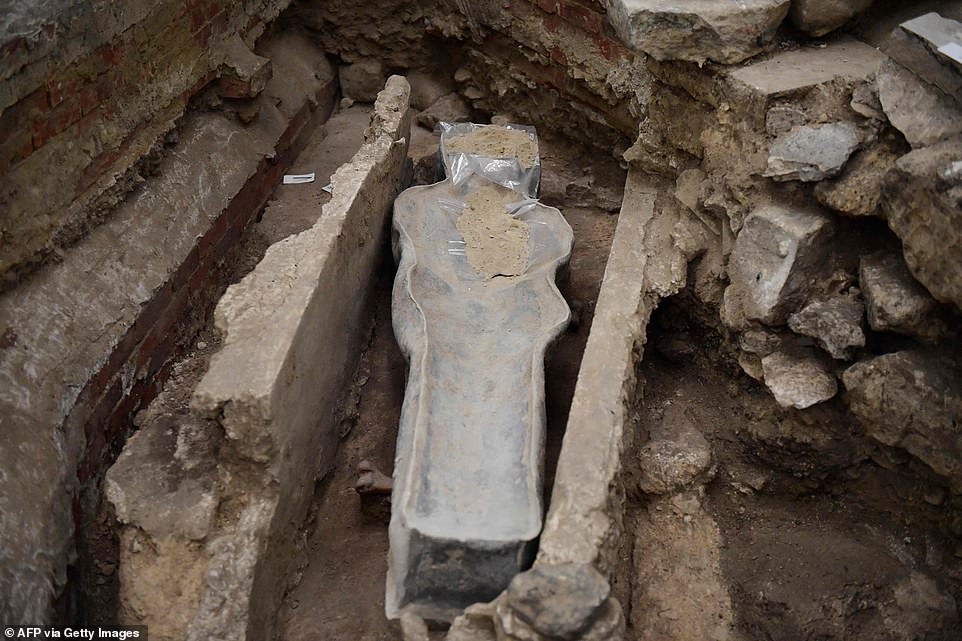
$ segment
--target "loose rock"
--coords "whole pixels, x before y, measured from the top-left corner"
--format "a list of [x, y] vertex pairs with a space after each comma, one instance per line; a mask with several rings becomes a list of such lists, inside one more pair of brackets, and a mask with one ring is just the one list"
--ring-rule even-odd
[[778, 181], [797, 180], [805, 182], [818, 181], [838, 174], [849, 157], [861, 142], [858, 130], [852, 123], [840, 122], [821, 125], [796, 127], [786, 134], [776, 139], [771, 148], [765, 175]]
[[830, 240], [833, 230], [832, 221], [825, 215], [809, 209], [768, 205], [753, 212], [746, 219], [744, 225], [735, 242], [729, 262], [728, 271], [731, 285], [724, 291], [723, 318], [730, 327], [739, 328], [746, 326], [746, 320], [756, 320], [773, 326], [785, 323], [788, 316], [805, 302], [831, 270], [831, 261], [825, 258], [831, 255]]
[[416, 122], [422, 126], [433, 130], [439, 122], [455, 123], [460, 122], [466, 122], [471, 120], [471, 108], [464, 99], [458, 93], [450, 93], [438, 99], [429, 107], [416, 115]]
[[813, 36], [822, 36], [842, 26], [854, 17], [865, 10], [872, 4], [873, 0], [793, 0], [789, 16], [792, 22], [799, 29]]
[[955, 374], [959, 371], [959, 364], [937, 353], [913, 350], [890, 353], [854, 365], [843, 373], [842, 380], [847, 389], [851, 412], [857, 417], [869, 436], [886, 445], [902, 448], [928, 465], [937, 473], [949, 479], [957, 492], [962, 490], [962, 441], [959, 437], [962, 426], [962, 385]]
[[865, 299], [868, 322], [871, 328], [877, 331], [890, 331], [929, 340], [937, 338], [944, 329], [936, 316], [937, 304], [931, 296], [911, 275], [901, 256], [896, 251], [873, 254], [860, 258], [859, 281]]
[[911, 146], [917, 148], [933, 144], [962, 132], [962, 111], [958, 104], [941, 91], [925, 82], [895, 62], [889, 60], [882, 63], [877, 74], [877, 80], [881, 105], [892, 125], [902, 133]]
[[515, 577], [506, 591], [506, 605], [519, 619], [547, 637], [572, 641], [589, 628], [599, 616], [610, 594], [610, 587], [606, 579], [593, 566], [586, 564], [565, 564], [561, 565], [538, 566]]
[[848, 164], [843, 174], [834, 180], [824, 180], [815, 186], [815, 195], [820, 203], [834, 210], [850, 216], [863, 216], [878, 215], [882, 188], [886, 173], [895, 166], [897, 155], [886, 146], [877, 146], [856, 154]]
[[449, 77], [417, 71], [408, 72], [406, 77], [411, 87], [411, 106], [415, 109], [420, 111], [428, 108], [444, 96], [448, 95], [456, 90], [456, 83]]
[[685, 489], [700, 478], [705, 478], [712, 462], [711, 447], [700, 431], [690, 426], [677, 434], [673, 434], [670, 438], [654, 439], [645, 445], [641, 450], [639, 458], [640, 478], [640, 489], [647, 494], [665, 494]]
[[792, 354], [779, 351], [764, 357], [762, 363], [764, 382], [771, 392], [780, 406], [804, 409], [833, 398], [837, 391], [837, 385], [835, 377], [821, 361], [813, 355], [805, 353]]
[[406, 611], [400, 615], [400, 623], [403, 641], [429, 641], [429, 635], [427, 626], [424, 620], [410, 612]]
[[933, 12], [925, 14], [903, 23], [893, 32], [883, 46], [884, 51], [895, 61], [927, 82], [939, 88], [947, 95], [958, 97], [962, 95], [962, 70], [957, 63], [938, 49], [951, 42], [962, 42], [962, 24]]
[[895, 170], [887, 174], [883, 192], [883, 207], [889, 226], [902, 241], [906, 263], [916, 279], [939, 301], [953, 303], [962, 310], [962, 234], [958, 234], [962, 226], [962, 176], [959, 171], [962, 154], [962, 137], [913, 151], [898, 159]]
[[627, 44], [660, 60], [686, 60], [701, 63], [707, 60], [728, 64], [737, 63], [759, 52], [772, 37], [788, 11], [790, 2], [786, 0], [749, 0], [736, 3], [721, 3], [710, 0], [683, 0], [679, 2], [667, 3], [656, 0], [615, 0], [608, 3], [608, 17], [618, 36]]
[[864, 347], [865, 337], [862, 327], [862, 319], [864, 315], [864, 304], [858, 299], [857, 290], [845, 295], [836, 295], [826, 300], [810, 303], [798, 312], [790, 316], [788, 322], [789, 328], [795, 333], [815, 338], [820, 346], [836, 359], [843, 360], [851, 357], [854, 349]]
[[380, 62], [376, 60], [363, 60], [355, 63], [343, 66], [339, 70], [339, 77], [341, 89], [344, 96], [358, 102], [374, 102], [378, 93], [384, 88], [386, 74]]

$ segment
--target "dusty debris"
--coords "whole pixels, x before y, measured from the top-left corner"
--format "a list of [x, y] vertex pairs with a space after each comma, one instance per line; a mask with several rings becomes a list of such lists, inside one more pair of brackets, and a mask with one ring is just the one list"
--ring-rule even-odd
[[839, 294], [824, 300], [813, 301], [788, 318], [788, 325], [793, 332], [816, 339], [819, 345], [835, 359], [843, 360], [851, 358], [855, 349], [865, 346], [865, 337], [863, 329], [864, 306], [856, 289], [845, 294]]
[[446, 150], [448, 154], [467, 153], [489, 158], [516, 158], [523, 168], [529, 168], [534, 166], [537, 155], [537, 146], [528, 133], [522, 130], [502, 127], [483, 126], [467, 134], [450, 137], [446, 143]]
[[528, 247], [529, 233], [527, 225], [509, 214], [509, 205], [522, 199], [519, 193], [486, 181], [467, 196], [463, 213], [458, 218], [456, 224], [464, 239], [467, 259], [474, 269], [485, 278], [518, 276], [524, 273], [528, 260], [529, 251]]

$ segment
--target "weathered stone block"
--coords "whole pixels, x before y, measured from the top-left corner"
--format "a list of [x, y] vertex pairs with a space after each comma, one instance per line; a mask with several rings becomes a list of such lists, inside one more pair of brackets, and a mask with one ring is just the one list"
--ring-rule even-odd
[[832, 398], [837, 392], [836, 378], [821, 360], [812, 354], [803, 352], [793, 353], [778, 351], [764, 357], [761, 361], [765, 386], [769, 388], [779, 405], [799, 409], [804, 409]]
[[749, 64], [731, 72], [729, 77], [762, 96], [773, 97], [808, 88], [840, 78], [847, 80], [864, 81], [872, 77], [885, 56], [868, 44], [849, 38], [841, 38], [822, 47], [809, 47], [777, 53], [766, 60]]
[[891, 228], [902, 241], [905, 260], [914, 277], [938, 300], [952, 303], [962, 310], [962, 233], [962, 208], [958, 205], [962, 199], [962, 139], [956, 138], [926, 148], [913, 151], [898, 159], [895, 170], [888, 173], [883, 191], [883, 210]]
[[851, 410], [871, 437], [887, 445], [904, 449], [928, 465], [937, 473], [949, 479], [957, 492], [962, 488], [962, 389], [957, 374], [959, 365], [936, 353], [919, 351], [901, 351], [883, 355], [854, 365], [843, 373], [842, 379], [847, 390]]
[[771, 146], [767, 169], [764, 175], [778, 181], [797, 180], [805, 182], [819, 181], [838, 174], [852, 153], [860, 145], [861, 137], [857, 128], [853, 123], [839, 122], [812, 126], [805, 125], [794, 128], [787, 133], [778, 137]]
[[786, 0], [751, 0], [744, 2], [718, 2], [710, 0], [684, 0], [672, 3], [659, 2], [655, 0], [610, 0], [608, 4], [608, 16], [618, 35], [625, 43], [660, 60], [687, 60], [701, 63], [707, 60], [729, 64], [739, 62], [761, 51], [787, 14], [790, 2]]
[[897, 156], [887, 145], [877, 145], [867, 150], [856, 153], [847, 164], [843, 173], [837, 178], [820, 182], [815, 187], [815, 196], [822, 205], [849, 216], [863, 216], [878, 215], [885, 175], [891, 169], [895, 167]]
[[[160, 416], [146, 424], [131, 438], [105, 478], [105, 492], [121, 523], [133, 525], [156, 539], [179, 535], [189, 540], [202, 541], [211, 530], [219, 499], [216, 487], [216, 458], [221, 436], [216, 427], [186, 414]], [[157, 484], [157, 478], [164, 478], [164, 483]]]
[[828, 33], [842, 26], [854, 17], [868, 8], [874, 0], [793, 0], [789, 16], [794, 25], [803, 31], [817, 37]]
[[813, 302], [788, 318], [789, 328], [795, 333], [815, 338], [820, 346], [836, 359], [846, 359], [851, 357], [854, 349], [865, 346], [865, 337], [862, 327], [864, 312], [864, 305], [859, 299], [857, 289], [846, 295], [837, 295], [827, 299]]
[[938, 317], [936, 302], [920, 283], [913, 278], [901, 256], [896, 252], [883, 252], [861, 257], [859, 271], [859, 282], [865, 299], [868, 323], [875, 331], [891, 331], [928, 340], [934, 340], [947, 329]]
[[939, 50], [950, 43], [962, 43], [962, 24], [933, 12], [908, 20], [895, 29], [883, 46], [883, 50], [895, 61], [930, 84], [936, 86], [949, 96], [958, 100], [962, 99], [962, 67], [958, 61]]
[[783, 324], [791, 313], [804, 304], [831, 267], [831, 252], [830, 241], [833, 231], [833, 223], [829, 217], [817, 211], [798, 208], [791, 209], [776, 205], [767, 205], [753, 212], [747, 218], [735, 242], [728, 268], [730, 283], [724, 294], [723, 318], [730, 327], [742, 327], [751, 320], [773, 325]]
[[962, 107], [940, 90], [921, 80], [914, 74], [895, 62], [888, 60], [879, 67], [877, 78], [879, 97], [884, 112], [893, 126], [901, 132], [912, 147], [917, 148], [933, 144], [962, 132]]
[[296, 565], [296, 546], [317, 479], [331, 463], [338, 438], [337, 399], [362, 345], [367, 290], [379, 259], [391, 203], [403, 183], [411, 117], [407, 82], [397, 76], [390, 78], [376, 102], [363, 146], [332, 177], [333, 193], [313, 227], [273, 244], [255, 269], [225, 292], [215, 311], [215, 323], [224, 336], [222, 349], [213, 356], [208, 370], [194, 392], [190, 405], [194, 413], [219, 422], [225, 436], [218, 465], [226, 479], [221, 489], [223, 501], [233, 501], [236, 508], [222, 517], [204, 542], [208, 562], [203, 593], [193, 609], [187, 640], [269, 638], [278, 605]]

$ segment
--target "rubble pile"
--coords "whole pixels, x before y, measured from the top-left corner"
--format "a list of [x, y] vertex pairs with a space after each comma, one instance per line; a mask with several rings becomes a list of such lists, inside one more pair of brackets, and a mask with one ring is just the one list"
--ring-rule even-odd
[[[962, 364], [957, 331], [962, 295], [962, 62], [955, 53], [962, 42], [962, 24], [935, 12], [902, 22], [876, 46], [845, 35], [758, 56], [736, 67], [695, 67], [685, 53], [650, 65], [657, 79], [653, 103], [685, 100], [694, 130], [674, 140], [674, 109], [653, 109], [627, 159], [674, 180], [677, 205], [712, 232], [695, 265], [693, 289], [702, 302], [719, 308], [719, 324], [732, 336], [743, 371], [766, 385], [780, 406], [800, 410], [828, 402], [851, 414], [874, 442], [906, 450], [946, 480], [956, 492], [961, 491]], [[814, 5], [857, 5], [862, 3], [795, 2], [789, 16], [803, 31], [820, 35]]]

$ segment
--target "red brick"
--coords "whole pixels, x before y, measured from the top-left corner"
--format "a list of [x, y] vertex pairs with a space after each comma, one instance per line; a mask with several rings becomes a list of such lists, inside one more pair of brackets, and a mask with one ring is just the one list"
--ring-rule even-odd
[[172, 362], [175, 356], [176, 336], [171, 333], [166, 336], [157, 346], [153, 351], [148, 361], [146, 369], [143, 376], [144, 380], [152, 380], [161, 370], [165, 366]]
[[0, 57], [6, 58], [11, 57], [19, 53], [27, 50], [26, 41], [24, 37], [18, 36], [0, 45]]
[[19, 101], [0, 112], [0, 146], [5, 146], [8, 141], [14, 139], [23, 131], [30, 131], [33, 122], [49, 111], [49, 96], [46, 86], [36, 90]]
[[560, 0], [534, 0], [535, 4], [544, 11], [548, 13], [559, 13], [559, 8]]
[[81, 78], [71, 77], [63, 74], [47, 83], [50, 106], [55, 107], [69, 97], [75, 96], [83, 84], [85, 84]]
[[214, 265], [217, 261], [211, 252], [201, 259], [198, 266], [189, 279], [188, 286], [189, 293], [192, 298], [198, 298], [198, 294], [204, 291], [211, 283], [210, 275]]
[[565, 0], [559, 3], [561, 16], [578, 27], [593, 33], [600, 33], [604, 22], [603, 15], [592, 9], [590, 9], [571, 0]]
[[40, 117], [32, 125], [33, 137], [33, 145], [35, 149], [39, 149], [50, 139], [66, 130], [69, 126], [78, 121], [83, 115], [80, 102], [77, 98], [76, 91], [69, 98], [59, 104], [52, 112]]
[[200, 255], [199, 245], [195, 245], [178, 267], [170, 280], [172, 287], [176, 290], [187, 286], [190, 277], [196, 269], [199, 263]]
[[566, 27], [565, 21], [559, 16], [552, 14], [544, 17], [543, 22], [546, 31], [553, 33], [557, 33]]
[[95, 52], [108, 67], [116, 66], [121, 64], [126, 56], [130, 53], [130, 44], [122, 41], [118, 39], [108, 44], [102, 46]]

